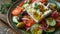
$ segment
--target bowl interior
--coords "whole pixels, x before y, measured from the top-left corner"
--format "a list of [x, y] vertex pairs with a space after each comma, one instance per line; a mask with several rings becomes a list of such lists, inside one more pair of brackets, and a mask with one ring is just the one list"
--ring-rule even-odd
[[21, 29], [16, 28], [16, 26], [14, 25], [16, 25], [12, 20], [12, 14], [11, 13], [14, 8], [20, 3], [24, 1], [25, 0], [20, 0], [16, 2], [10, 7], [10, 8], [8, 12], [8, 24], [9, 22], [13, 29], [14, 29], [18, 32], [20, 32], [22, 34], [32, 34]]
[[8, 12], [8, 22], [12, 27], [14, 29], [18, 32], [20, 32], [22, 34], [27, 34], [25, 33], [30, 34], [25, 31], [17, 28], [16, 27], [16, 22], [15, 24], [12, 20], [12, 14], [11, 13], [14, 8], [20, 3], [24, 1], [25, 0], [20, 0], [16, 2], [10, 7], [10, 8]]

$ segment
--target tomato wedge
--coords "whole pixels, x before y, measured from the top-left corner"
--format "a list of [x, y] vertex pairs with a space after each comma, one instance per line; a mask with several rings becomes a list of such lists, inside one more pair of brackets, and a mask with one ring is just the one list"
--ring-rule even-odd
[[22, 7], [21, 6], [25, 3], [23, 2], [21, 2], [18, 6]]
[[37, 0], [31, 0], [33, 2]]
[[30, 27], [31, 26], [35, 23], [33, 19], [31, 17], [27, 22], [26, 26]]
[[16, 16], [22, 12], [22, 8], [20, 7], [16, 7], [12, 12], [13, 15]]
[[31, 26], [35, 23], [33, 19], [30, 17], [28, 18], [27, 14], [26, 16], [22, 17], [24, 18], [23, 21], [25, 24], [25, 28], [29, 28]]

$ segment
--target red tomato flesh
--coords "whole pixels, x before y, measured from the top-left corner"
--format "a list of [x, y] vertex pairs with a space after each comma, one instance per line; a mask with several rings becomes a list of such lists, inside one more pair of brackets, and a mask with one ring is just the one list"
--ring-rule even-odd
[[16, 7], [12, 12], [12, 13], [14, 16], [18, 16], [18, 13], [19, 15], [22, 11], [22, 8], [20, 7]]
[[25, 24], [25, 28], [29, 28], [31, 26], [35, 23], [33, 19], [32, 18], [28, 18], [28, 16], [27, 15], [22, 18], [27, 18], [30, 20], [23, 20], [23, 21]]

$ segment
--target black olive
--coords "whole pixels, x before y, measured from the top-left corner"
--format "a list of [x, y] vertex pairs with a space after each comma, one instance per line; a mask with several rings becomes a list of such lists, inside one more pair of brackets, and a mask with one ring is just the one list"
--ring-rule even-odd
[[19, 16], [18, 21], [21, 22], [23, 21], [21, 16], [20, 18]]
[[24, 11], [20, 14], [23, 16], [28, 15], [27, 11]]

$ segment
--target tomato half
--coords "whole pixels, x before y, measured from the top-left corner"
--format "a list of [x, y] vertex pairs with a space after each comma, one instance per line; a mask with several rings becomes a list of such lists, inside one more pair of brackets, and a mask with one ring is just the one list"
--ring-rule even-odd
[[31, 17], [27, 22], [27, 24], [26, 25], [30, 27], [31, 26], [35, 23], [33, 19]]

